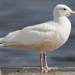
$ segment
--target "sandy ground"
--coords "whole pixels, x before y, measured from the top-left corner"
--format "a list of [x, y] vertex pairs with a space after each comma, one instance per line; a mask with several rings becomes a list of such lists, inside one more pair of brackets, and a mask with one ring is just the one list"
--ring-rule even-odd
[[53, 70], [46, 72], [48, 71], [41, 71], [39, 67], [16, 67], [18, 68], [14, 67], [9, 67], [11, 68], [7, 67], [1, 67], [0, 71], [1, 69], [1, 74], [4, 75], [75, 75], [75, 67], [58, 67], [58, 70]]

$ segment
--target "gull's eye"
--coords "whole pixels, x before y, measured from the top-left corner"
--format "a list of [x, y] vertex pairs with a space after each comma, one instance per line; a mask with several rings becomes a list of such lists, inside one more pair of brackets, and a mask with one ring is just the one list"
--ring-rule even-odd
[[63, 10], [67, 10], [65, 7]]

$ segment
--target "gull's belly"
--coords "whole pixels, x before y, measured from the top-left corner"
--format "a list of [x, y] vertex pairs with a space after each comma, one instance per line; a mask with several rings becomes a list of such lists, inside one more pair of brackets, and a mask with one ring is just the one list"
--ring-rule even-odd
[[47, 51], [51, 51], [56, 49], [62, 46], [65, 42], [57, 40], [53, 40], [55, 41], [46, 41], [40, 44], [36, 45], [33, 45], [35, 46], [31, 48], [35, 48], [33, 50], [46, 52]]

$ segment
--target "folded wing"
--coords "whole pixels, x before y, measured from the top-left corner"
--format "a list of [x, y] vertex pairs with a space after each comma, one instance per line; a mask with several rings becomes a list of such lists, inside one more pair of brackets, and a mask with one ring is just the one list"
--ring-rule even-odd
[[[50, 38], [51, 37], [56, 29], [57, 28], [53, 25], [53, 21], [52, 23], [50, 22], [51, 23], [48, 22], [46, 23], [36, 25], [23, 28], [22, 30], [18, 30], [10, 33], [5, 37], [1, 38], [0, 41], [2, 43], [13, 43], [27, 45], [32, 45], [37, 43], [41, 43], [47, 39], [49, 35]], [[49, 24], [50, 24], [50, 25], [49, 26]], [[50, 35], [51, 35], [51, 36], [50, 37]]]

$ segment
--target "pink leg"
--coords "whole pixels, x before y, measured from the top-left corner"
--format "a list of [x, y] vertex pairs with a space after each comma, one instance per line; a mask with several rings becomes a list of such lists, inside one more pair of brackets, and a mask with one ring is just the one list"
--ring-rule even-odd
[[40, 53], [40, 66], [41, 70], [46, 70], [43, 68], [42, 57], [42, 53]]
[[45, 69], [48, 69], [47, 60], [46, 59], [47, 57], [45, 53], [44, 52], [43, 56], [45, 64]]
[[52, 67], [49, 68], [47, 64], [46, 56], [45, 52], [43, 55], [45, 64], [45, 70], [56, 70], [56, 68], [50, 68]]

